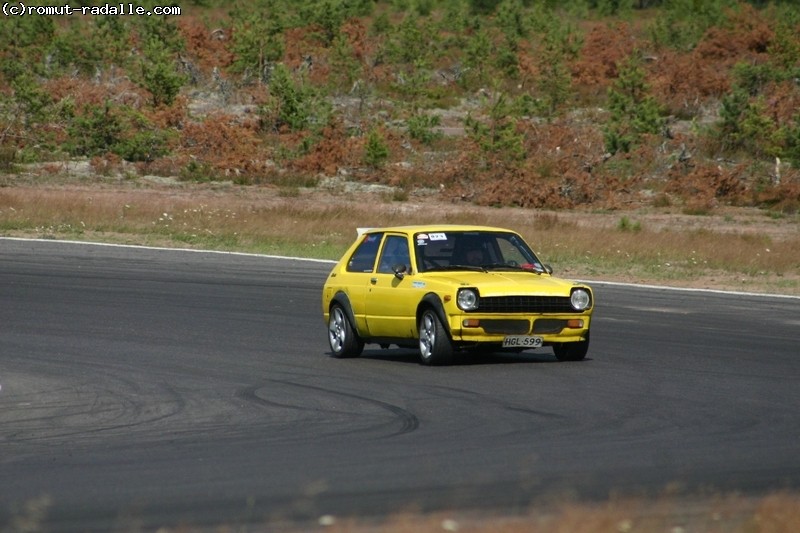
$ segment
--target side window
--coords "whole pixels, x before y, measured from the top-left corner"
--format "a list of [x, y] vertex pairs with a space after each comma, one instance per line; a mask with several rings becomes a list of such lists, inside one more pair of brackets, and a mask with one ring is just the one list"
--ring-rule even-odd
[[518, 265], [529, 263], [529, 261], [514, 244], [503, 238], [499, 238], [497, 242], [501, 251], [502, 257], [500, 262], [507, 263], [512, 262]]
[[361, 243], [356, 249], [348, 262], [347, 271], [352, 272], [372, 272], [376, 260], [379, 247], [383, 234], [379, 233], [376, 234], [369, 234], [365, 236]]
[[410, 257], [408, 243], [406, 237], [395, 235], [389, 235], [386, 239], [378, 268], [378, 272], [383, 273], [394, 273], [394, 266], [400, 264], [406, 265], [407, 269], [410, 265]]

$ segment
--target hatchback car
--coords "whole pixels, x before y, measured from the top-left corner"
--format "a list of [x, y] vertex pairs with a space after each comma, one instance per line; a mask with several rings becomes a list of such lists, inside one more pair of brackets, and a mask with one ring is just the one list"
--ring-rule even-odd
[[386, 347], [394, 344], [405, 347], [418, 347], [422, 363], [432, 365], [449, 364], [457, 352], [510, 350], [515, 351], [551, 347], [558, 361], [584, 360], [588, 350], [594, 299], [592, 289], [585, 284], [553, 277], [551, 267], [543, 264], [520, 235], [508, 229], [479, 226], [433, 225], [360, 229], [356, 240], [329, 274], [323, 288], [322, 307], [332, 356], [341, 358], [360, 356], [366, 342]]

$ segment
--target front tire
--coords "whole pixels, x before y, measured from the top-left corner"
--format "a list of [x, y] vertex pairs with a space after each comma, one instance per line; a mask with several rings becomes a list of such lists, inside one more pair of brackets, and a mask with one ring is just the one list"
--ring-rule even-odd
[[449, 338], [445, 329], [436, 313], [432, 309], [427, 309], [422, 314], [419, 324], [419, 348], [422, 363], [426, 365], [443, 365], [451, 363], [453, 358], [453, 348]]
[[330, 347], [333, 357], [342, 358], [358, 357], [363, 350], [364, 344], [362, 340], [357, 335], [345, 312], [343, 307], [336, 303], [330, 310], [328, 326], [328, 337]]
[[579, 361], [584, 359], [588, 352], [589, 344], [589, 336], [587, 332], [586, 340], [577, 342], [564, 343], [554, 344], [552, 347], [556, 358], [560, 361]]

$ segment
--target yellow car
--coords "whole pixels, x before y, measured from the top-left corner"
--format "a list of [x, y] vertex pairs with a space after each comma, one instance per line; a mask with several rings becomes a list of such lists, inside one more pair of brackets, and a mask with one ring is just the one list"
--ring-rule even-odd
[[428, 225], [361, 229], [357, 239], [330, 273], [323, 288], [322, 303], [332, 356], [342, 358], [360, 355], [366, 343], [418, 347], [422, 364], [438, 365], [451, 363], [456, 352], [476, 349], [517, 351], [551, 346], [557, 359], [564, 361], [582, 360], [587, 354], [594, 301], [592, 289], [587, 285], [554, 277], [551, 268], [541, 262], [519, 234], [503, 228], [453, 225]]

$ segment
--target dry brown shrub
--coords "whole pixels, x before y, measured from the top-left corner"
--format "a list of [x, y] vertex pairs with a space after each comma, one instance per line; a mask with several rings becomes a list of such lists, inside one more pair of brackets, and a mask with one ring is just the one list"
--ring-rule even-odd
[[168, 106], [162, 105], [155, 109], [149, 111], [145, 111], [145, 115], [157, 127], [161, 129], [171, 128], [180, 129], [189, 121], [188, 114], [188, 98], [184, 95], [178, 95], [172, 105]]
[[109, 152], [101, 156], [92, 157], [89, 162], [92, 169], [97, 173], [101, 175], [107, 176], [119, 171], [122, 166], [122, 159], [118, 155]]
[[741, 12], [728, 12], [731, 23], [724, 27], [711, 27], [692, 51], [684, 53], [664, 49], [648, 66], [652, 88], [659, 100], [667, 106], [670, 112], [677, 114], [695, 114], [710, 97], [718, 97], [730, 90], [730, 70], [735, 63], [765, 61], [767, 49], [774, 38], [774, 33], [759, 11], [749, 6], [743, 6]]
[[136, 167], [141, 174], [146, 174], [158, 176], [179, 176], [184, 168], [192, 161], [196, 161], [196, 159], [187, 154], [178, 153], [166, 156], [147, 163], [137, 163]]
[[788, 180], [784, 180], [782, 183], [765, 188], [756, 192], [755, 197], [757, 203], [770, 206], [774, 210], [786, 213], [793, 214], [800, 212], [800, 180], [795, 172], [794, 179]]
[[545, 179], [533, 172], [522, 169], [507, 168], [496, 173], [493, 179], [487, 177], [480, 188], [474, 201], [478, 205], [501, 206], [509, 206], [529, 208], [539, 208], [543, 207], [556, 208], [570, 208], [574, 203], [569, 196], [569, 192], [562, 189], [561, 185], [557, 180]]
[[596, 23], [588, 30], [579, 58], [572, 66], [573, 79], [576, 84], [592, 87], [596, 90], [605, 89], [611, 81], [618, 76], [618, 64], [633, 51], [636, 45], [636, 40], [628, 24], [622, 23], [612, 26], [602, 23]]
[[794, 80], [771, 84], [764, 88], [766, 111], [776, 124], [783, 125], [791, 122], [797, 115], [800, 104], [800, 92], [797, 87], [797, 82]]
[[367, 34], [367, 30], [363, 22], [357, 19], [351, 19], [342, 24], [341, 33], [346, 36], [354, 57], [360, 62], [364, 63], [371, 56], [375, 54], [376, 43], [370, 41]]
[[649, 80], [653, 93], [660, 103], [665, 105], [671, 114], [682, 115], [693, 115], [700, 111], [703, 106], [711, 97], [715, 98], [720, 96], [730, 89], [730, 80], [726, 69], [716, 68], [709, 64], [709, 60], [701, 60], [695, 50], [688, 54], [683, 54], [672, 51], [665, 50], [647, 67], [650, 72]]
[[775, 37], [771, 22], [764, 17], [764, 12], [755, 8], [751, 3], [740, 3], [739, 9], [735, 10], [728, 10], [727, 14], [732, 28], [731, 32], [735, 37], [737, 41], [744, 44], [748, 52], [759, 54], [765, 54]]
[[322, 133], [322, 139], [314, 144], [309, 153], [290, 162], [290, 168], [300, 171], [314, 174], [321, 173], [334, 176], [341, 167], [351, 167], [359, 165], [359, 156], [363, 153], [364, 139], [362, 138], [349, 136], [340, 121], [325, 128]]
[[765, 497], [761, 500], [749, 524], [748, 531], [760, 533], [789, 533], [797, 531], [800, 520], [800, 499], [795, 495], [787, 493], [776, 493]]
[[255, 124], [232, 115], [218, 114], [209, 116], [201, 122], [187, 123], [181, 132], [180, 149], [182, 153], [210, 165], [228, 176], [254, 175], [268, 168], [267, 160], [269, 155], [258, 138]]
[[756, 59], [760, 55], [766, 54], [768, 48], [774, 37], [774, 32], [758, 10], [748, 5], [742, 5], [742, 10], [738, 12], [728, 11], [730, 23], [724, 27], [716, 26], [709, 29], [695, 48], [696, 56], [700, 60], [713, 62], [709, 67], [716, 68], [728, 66], [736, 62]]
[[115, 77], [108, 73], [103, 75], [99, 81], [65, 76], [44, 81], [43, 85], [46, 90], [56, 102], [71, 98], [77, 108], [102, 105], [108, 101], [118, 105], [125, 105], [137, 109], [149, 101], [147, 92], [134, 84], [126, 77]]
[[670, 180], [664, 192], [677, 195], [687, 201], [687, 206], [694, 208], [711, 208], [716, 206], [719, 201], [734, 204], [743, 202], [748, 188], [743, 178], [746, 172], [745, 168], [741, 165], [730, 168], [705, 164], [684, 170], [674, 167], [669, 174]]
[[554, 162], [555, 170], [559, 172], [568, 172], [589, 171], [598, 158], [602, 157], [605, 150], [601, 132], [597, 128], [585, 121], [569, 117], [542, 124], [532, 122], [526, 123], [522, 131], [525, 135], [525, 140], [526, 157], [529, 164], [548, 159]]
[[747, 47], [741, 42], [737, 41], [729, 31], [719, 27], [712, 27], [706, 33], [703, 38], [695, 48], [695, 57], [707, 64], [710, 62], [720, 67], [735, 61], [742, 57], [744, 51]]
[[[328, 78], [329, 70], [327, 59], [329, 52], [313, 37], [315, 28], [304, 27], [287, 29], [284, 33], [285, 47], [283, 62], [288, 68], [297, 71], [301, 69], [310, 83], [318, 85], [326, 85]], [[304, 66], [307, 58], [311, 59], [310, 67]]]
[[447, 184], [447, 194], [460, 199], [474, 201], [480, 205], [495, 205], [529, 207], [570, 207], [595, 202], [607, 207], [616, 207], [619, 203], [620, 179], [602, 169], [603, 144], [600, 132], [580, 119], [566, 117], [549, 123], [520, 122], [517, 133], [525, 135], [525, 161], [512, 162], [499, 155], [483, 152], [472, 141], [465, 138], [459, 147], [458, 165], [449, 168], [444, 165], [438, 170], [442, 177], [440, 183]]
[[519, 75], [519, 83], [522, 88], [527, 88], [533, 80], [539, 79], [540, 67], [540, 53], [533, 48], [533, 46], [523, 42], [519, 47], [517, 52], [517, 56]]
[[[470, 164], [471, 156], [469, 150], [457, 149], [440, 160], [429, 165], [425, 170], [426, 177], [423, 183], [440, 188], [443, 197], [452, 201], [462, 201], [475, 192], [471, 185], [475, 176], [475, 168]], [[462, 140], [462, 144], [466, 144], [467, 140]]]
[[191, 15], [179, 17], [178, 28], [186, 43], [186, 55], [201, 72], [207, 72], [214, 67], [225, 68], [231, 65], [234, 59], [234, 54], [228, 50], [231, 31], [221, 26], [209, 27]]

